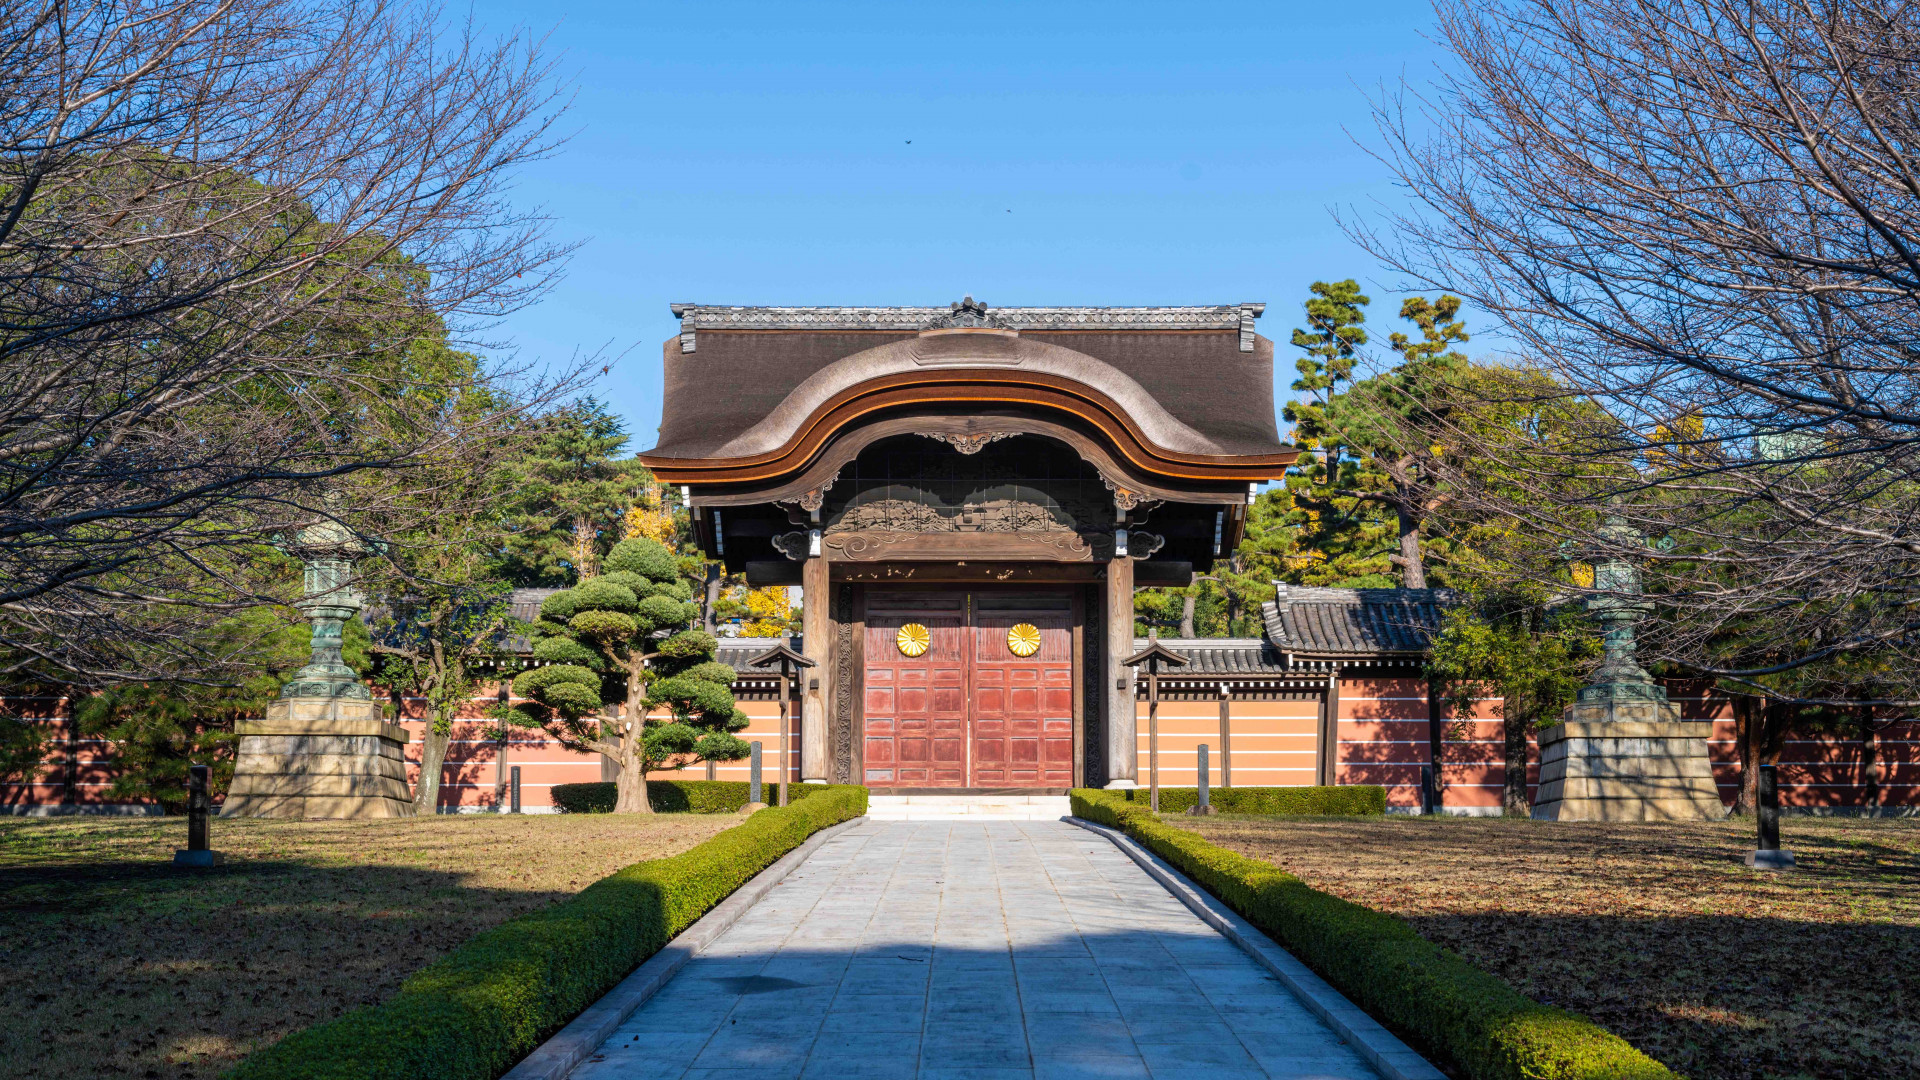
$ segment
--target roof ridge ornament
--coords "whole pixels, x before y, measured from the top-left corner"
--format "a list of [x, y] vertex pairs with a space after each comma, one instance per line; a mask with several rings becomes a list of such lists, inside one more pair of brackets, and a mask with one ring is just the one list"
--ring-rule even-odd
[[922, 323], [920, 330], [985, 329], [1012, 331], [1016, 329], [1006, 320], [989, 312], [988, 305], [967, 295], [962, 301], [952, 303], [949, 312], [935, 316]]

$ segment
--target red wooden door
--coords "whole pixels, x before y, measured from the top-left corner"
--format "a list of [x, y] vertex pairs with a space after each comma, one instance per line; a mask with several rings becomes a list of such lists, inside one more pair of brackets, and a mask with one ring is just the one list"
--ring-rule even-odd
[[[876, 590], [868, 594], [864, 647], [863, 783], [872, 788], [1067, 787], [1073, 780], [1073, 724], [1072, 616], [1065, 602], [1029, 607], [1035, 600], [1000, 594], [979, 594]], [[929, 648], [919, 657], [904, 655], [899, 646], [900, 628], [910, 623], [927, 628]], [[1039, 630], [1040, 648], [1024, 658], [1010, 648], [1009, 631], [1023, 622]]]
[[[1070, 618], [1060, 611], [994, 609], [974, 611], [972, 631], [973, 660], [971, 787], [1067, 787], [1073, 780], [1073, 685]], [[1023, 624], [1039, 630], [1040, 649], [1022, 658], [1010, 646], [1010, 630]]]
[[[869, 606], [864, 654], [865, 663], [864, 782], [871, 787], [966, 787], [967, 744], [965, 597], [961, 594], [915, 596], [914, 610], [877, 610]], [[926, 627], [931, 640], [924, 655], [907, 657], [898, 646], [899, 629], [910, 622]]]

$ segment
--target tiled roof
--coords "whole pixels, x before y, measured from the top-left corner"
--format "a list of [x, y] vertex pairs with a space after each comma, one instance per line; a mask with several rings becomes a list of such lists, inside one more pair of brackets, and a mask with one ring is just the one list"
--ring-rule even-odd
[[[807, 307], [702, 305], [689, 303], [672, 305], [673, 313], [681, 319], [683, 332], [702, 330], [877, 330], [914, 332], [931, 320], [949, 313], [945, 307]], [[1240, 329], [1244, 318], [1249, 321], [1263, 313], [1264, 303], [1221, 305], [1152, 307], [993, 307], [992, 314], [1017, 329], [1048, 330], [1098, 329], [1117, 330], [1145, 330]]]
[[778, 673], [777, 666], [769, 668], [756, 668], [751, 665], [751, 661], [761, 656], [778, 645], [785, 645], [797, 652], [804, 652], [802, 639], [796, 634], [792, 639], [778, 638], [734, 638], [722, 637], [717, 639], [716, 661], [732, 666], [742, 676], [772, 677]]
[[[1162, 638], [1158, 642], [1167, 648], [1188, 658], [1190, 662], [1187, 666], [1169, 669], [1176, 676], [1217, 675], [1275, 675], [1288, 673], [1282, 656], [1262, 639], [1250, 638], [1190, 639]], [[1148, 647], [1148, 638], [1135, 638], [1135, 651]]]
[[1291, 586], [1276, 583], [1276, 600], [1263, 605], [1268, 639], [1283, 653], [1338, 657], [1425, 653], [1439, 628], [1445, 609], [1457, 601], [1456, 593], [1442, 589], [1345, 589]]

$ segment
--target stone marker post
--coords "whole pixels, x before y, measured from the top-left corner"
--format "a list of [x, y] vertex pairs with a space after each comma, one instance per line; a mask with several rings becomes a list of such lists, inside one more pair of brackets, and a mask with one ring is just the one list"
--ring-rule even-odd
[[1195, 805], [1189, 809], [1188, 813], [1194, 815], [1208, 815], [1214, 812], [1210, 804], [1209, 775], [1209, 749], [1207, 744], [1201, 743], [1197, 750], [1197, 800]]
[[764, 806], [762, 795], [762, 743], [755, 741], [750, 744], [750, 777], [749, 806], [753, 808]]
[[1635, 626], [1651, 614], [1654, 606], [1642, 597], [1637, 566], [1620, 553], [1645, 548], [1646, 537], [1615, 513], [1598, 533], [1605, 546], [1594, 567], [1595, 594], [1586, 602], [1590, 615], [1604, 627], [1605, 657], [1559, 723], [1539, 733], [1540, 768], [1538, 792], [1531, 815], [1537, 820], [1718, 820], [1725, 817], [1706, 748], [1712, 723], [1685, 721], [1636, 659]]
[[519, 766], [515, 765], [510, 768], [510, 791], [511, 805], [510, 812], [517, 815], [522, 813], [521, 788], [521, 771]]
[[207, 867], [221, 864], [224, 860], [220, 854], [210, 850], [208, 819], [211, 806], [209, 789], [210, 767], [203, 765], [191, 765], [189, 769], [188, 844], [186, 849], [176, 850], [173, 861], [176, 866]]
[[304, 596], [296, 605], [312, 624], [311, 661], [288, 682], [261, 720], [240, 720], [235, 726], [240, 739], [233, 781], [221, 814], [228, 817], [385, 818], [414, 816], [403, 751], [409, 735], [401, 724], [386, 722], [368, 689], [341, 657], [343, 626], [362, 608], [362, 599], [351, 587], [353, 561], [366, 550], [345, 527], [329, 517], [300, 531], [286, 547], [305, 562]]
[[1789, 869], [1797, 866], [1793, 852], [1779, 848], [1779, 804], [1776, 765], [1764, 764], [1759, 766], [1756, 778], [1758, 848], [1745, 856], [1745, 865], [1758, 869]]

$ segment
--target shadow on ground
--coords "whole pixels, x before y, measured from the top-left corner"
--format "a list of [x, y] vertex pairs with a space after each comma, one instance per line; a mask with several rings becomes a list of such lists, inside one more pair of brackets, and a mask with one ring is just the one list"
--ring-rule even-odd
[[16, 975], [7, 1024], [0, 1028], [0, 1073], [11, 1076], [211, 1078], [260, 1045], [390, 995], [406, 977], [482, 929], [572, 893], [471, 888], [460, 873], [379, 866], [321, 867], [296, 862], [252, 861], [205, 871], [180, 870], [156, 862], [128, 861], [92, 865], [0, 870], [0, 964]]

